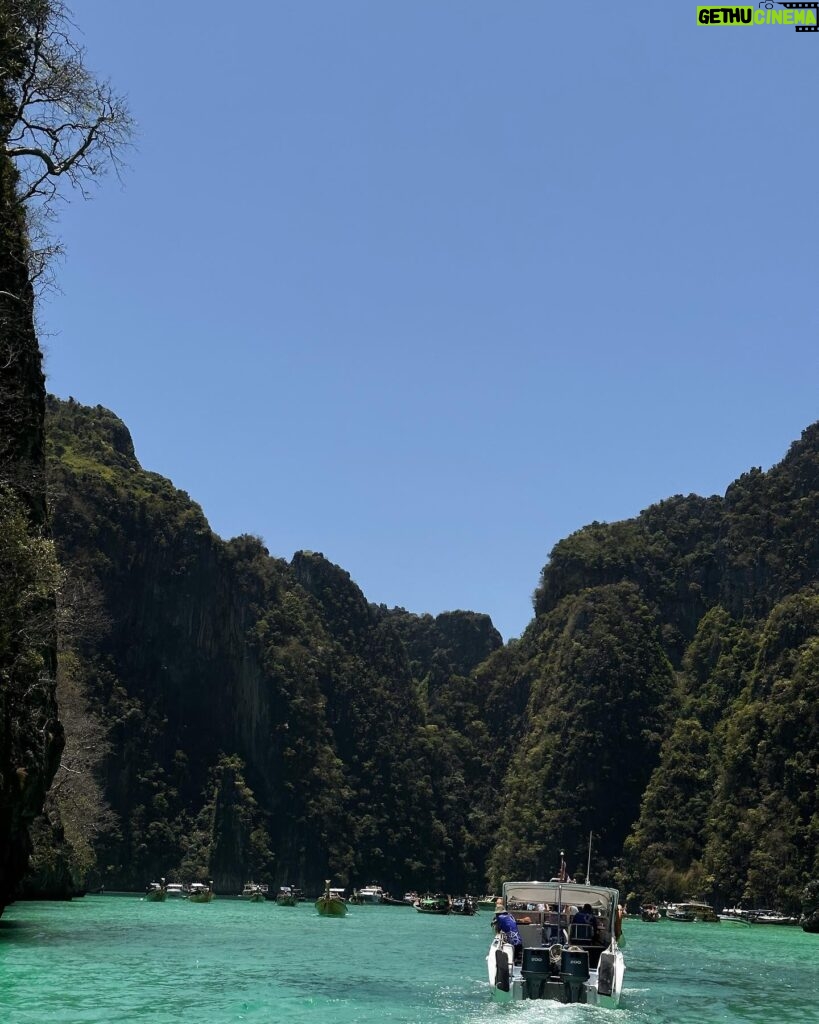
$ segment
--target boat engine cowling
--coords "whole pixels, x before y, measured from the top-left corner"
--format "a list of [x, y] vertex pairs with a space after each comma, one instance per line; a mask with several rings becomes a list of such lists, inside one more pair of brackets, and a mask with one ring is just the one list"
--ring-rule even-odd
[[544, 947], [532, 947], [523, 949], [522, 974], [527, 999], [537, 999], [548, 998], [546, 991], [552, 971], [552, 965], [549, 948]]
[[571, 1003], [586, 1002], [586, 986], [590, 977], [589, 968], [589, 955], [587, 950], [576, 948], [570, 948], [562, 950], [560, 968], [560, 976], [564, 986], [564, 1002]]

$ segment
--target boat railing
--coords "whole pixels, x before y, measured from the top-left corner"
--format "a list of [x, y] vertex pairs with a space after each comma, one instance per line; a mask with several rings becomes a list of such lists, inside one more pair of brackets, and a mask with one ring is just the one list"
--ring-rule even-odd
[[570, 924], [569, 933], [569, 941], [581, 944], [591, 943], [594, 939], [595, 930], [593, 925], [585, 923]]

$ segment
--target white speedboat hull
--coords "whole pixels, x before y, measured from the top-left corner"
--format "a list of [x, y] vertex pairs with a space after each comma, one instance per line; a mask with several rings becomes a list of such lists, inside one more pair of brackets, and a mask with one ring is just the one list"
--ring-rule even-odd
[[[520, 939], [520, 963], [514, 963], [513, 933], [499, 930], [494, 937], [486, 959], [488, 977], [493, 1000], [504, 1003], [527, 999], [548, 1000], [563, 1003], [581, 1003], [610, 1008], [618, 1007], [622, 993], [625, 968], [623, 955], [617, 941], [621, 933], [621, 913], [618, 890], [553, 879], [549, 882], [528, 881], [504, 883], [502, 901], [505, 918], [515, 917], [515, 930]], [[584, 916], [581, 920], [577, 908], [585, 905]]]
[[[493, 942], [487, 960], [488, 976], [494, 1002], [504, 1003], [533, 998], [533, 991], [539, 992], [534, 998], [545, 999], [561, 1002], [579, 1002], [607, 1008], [616, 1008], [619, 1004], [624, 982], [625, 965], [623, 955], [619, 948], [610, 951], [612, 971], [610, 993], [605, 994], [599, 990], [600, 986], [600, 971], [596, 968], [589, 969], [589, 979], [575, 991], [580, 998], [572, 998], [571, 987], [567, 988], [556, 971], [552, 979], [535, 987], [525, 977], [522, 965], [513, 963], [514, 951], [509, 943]], [[495, 955], [499, 952], [506, 958], [506, 964]]]

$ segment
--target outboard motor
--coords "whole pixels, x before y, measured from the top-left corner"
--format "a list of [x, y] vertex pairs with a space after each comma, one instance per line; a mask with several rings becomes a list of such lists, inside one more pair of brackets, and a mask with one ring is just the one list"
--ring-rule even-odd
[[548, 998], [544, 990], [548, 982], [551, 972], [550, 959], [550, 952], [548, 948], [540, 948], [532, 947], [523, 949], [522, 975], [527, 999], [539, 999]]
[[590, 976], [588, 951], [573, 947], [563, 950], [561, 956], [560, 975], [564, 988], [564, 1003], [586, 1003], [586, 986]]

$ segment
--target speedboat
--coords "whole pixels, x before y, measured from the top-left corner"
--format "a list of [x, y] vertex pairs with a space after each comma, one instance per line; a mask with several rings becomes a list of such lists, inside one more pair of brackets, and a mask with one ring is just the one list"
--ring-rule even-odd
[[730, 921], [748, 923], [748, 918], [751, 911], [737, 907], [725, 907], [718, 916], [721, 921]]
[[380, 885], [372, 884], [354, 891], [351, 902], [359, 905], [379, 905], [383, 903], [384, 890]]
[[[610, 888], [554, 879], [548, 882], [534, 881], [510, 881], [503, 883], [503, 909], [515, 918], [522, 941], [522, 955], [517, 963], [514, 948], [506, 933], [498, 932], [491, 943], [487, 959], [488, 977], [494, 999], [500, 1003], [526, 999], [543, 999], [566, 1003], [585, 1003], [606, 1007], [617, 1007], [622, 993], [625, 963], [616, 939], [620, 933], [619, 892]], [[576, 908], [591, 905], [594, 923], [574, 923]]]
[[183, 883], [168, 883], [166, 886], [166, 893], [168, 898], [187, 898], [188, 894], [188, 889]]
[[153, 902], [158, 902], [165, 901], [167, 893], [164, 878], [159, 882], [152, 882], [146, 887], [145, 896], [145, 900]]
[[782, 925], [787, 926], [799, 924], [799, 917], [791, 917], [774, 910], [762, 909], [749, 911], [747, 920], [752, 924], [759, 924]]

